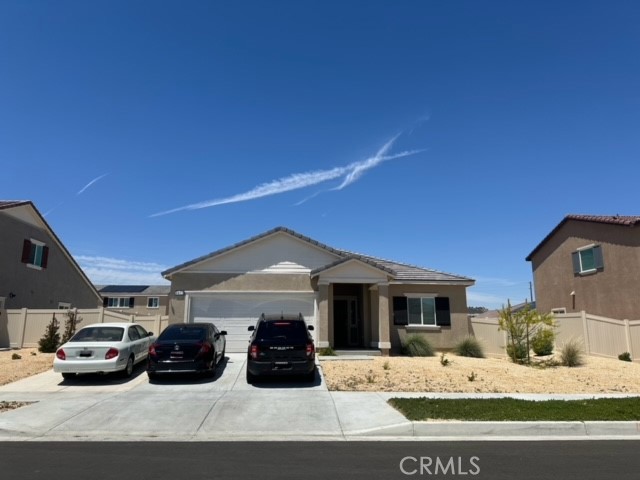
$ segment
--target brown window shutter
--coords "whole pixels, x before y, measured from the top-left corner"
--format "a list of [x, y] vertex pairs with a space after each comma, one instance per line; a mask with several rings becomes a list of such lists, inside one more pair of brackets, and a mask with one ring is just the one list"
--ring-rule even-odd
[[135, 297], [130, 297], [129, 300], [129, 308], [134, 308]]
[[408, 325], [408, 317], [407, 298], [403, 296], [401, 297], [393, 297], [392, 303], [393, 307], [393, 321], [394, 325]]
[[43, 249], [41, 265], [42, 268], [47, 268], [48, 262], [49, 251], [49, 247], [45, 246], [44, 245]]
[[24, 263], [29, 263], [30, 259], [31, 248], [31, 244], [30, 240], [26, 239], [23, 242], [23, 246], [21, 262]]
[[104, 297], [103, 300], [103, 307], [108, 307], [109, 298], [108, 297]]

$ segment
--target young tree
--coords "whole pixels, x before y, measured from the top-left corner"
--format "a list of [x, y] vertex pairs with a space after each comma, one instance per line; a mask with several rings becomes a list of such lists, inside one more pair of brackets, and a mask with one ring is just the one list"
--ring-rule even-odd
[[514, 363], [530, 363], [530, 358], [531, 338], [539, 328], [545, 326], [553, 328], [555, 327], [552, 315], [548, 313], [543, 314], [531, 308], [528, 303], [520, 310], [514, 311], [509, 301], [506, 306], [499, 313], [499, 330], [507, 332], [508, 338], [507, 353]]
[[66, 317], [65, 324], [65, 329], [62, 337], [61, 344], [65, 343], [75, 334], [78, 324], [82, 321], [82, 317], [78, 316], [76, 309], [68, 309], [65, 313]]
[[57, 348], [60, 344], [59, 323], [54, 312], [51, 322], [47, 326], [45, 333], [39, 341], [39, 351], [45, 353], [52, 353], [56, 352]]

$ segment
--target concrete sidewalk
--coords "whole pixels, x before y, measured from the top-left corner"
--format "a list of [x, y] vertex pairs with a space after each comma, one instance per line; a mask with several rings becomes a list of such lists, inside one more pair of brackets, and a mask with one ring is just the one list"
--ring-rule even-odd
[[[212, 440], [357, 440], [383, 438], [388, 439], [468, 439], [544, 437], [583, 438], [600, 438], [604, 436], [640, 439], [640, 424], [632, 422], [410, 422], [387, 403], [388, 398], [425, 396], [461, 398], [473, 395], [351, 392], [329, 392], [320, 373], [315, 382], [269, 381], [250, 386], [245, 379], [244, 354], [229, 354], [214, 380], [182, 378], [150, 384], [144, 371], [138, 369], [134, 378], [127, 381], [109, 377], [86, 377], [71, 381], [65, 380], [51, 371], [0, 387], [0, 400], [35, 402], [30, 405], [0, 414], [0, 440], [180, 440], [189, 441]], [[547, 396], [517, 395], [518, 398], [536, 399], [557, 398], [590, 398], [594, 396]], [[501, 395], [474, 395], [478, 397], [495, 397]]]

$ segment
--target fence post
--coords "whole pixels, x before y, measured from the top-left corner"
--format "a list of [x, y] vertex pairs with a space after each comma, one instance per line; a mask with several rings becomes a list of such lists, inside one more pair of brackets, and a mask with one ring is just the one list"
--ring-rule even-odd
[[586, 313], [583, 309], [581, 312], [582, 321], [583, 325], [583, 334], [585, 350], [587, 354], [591, 353], [590, 341], [589, 337], [588, 326], [587, 320]]
[[105, 310], [104, 306], [100, 306], [102, 307], [99, 307], [99, 312], [98, 323], [104, 323], [104, 314]]
[[627, 349], [626, 351], [630, 353], [632, 358], [634, 358], [633, 352], [632, 351], [630, 326], [629, 321], [628, 319], [624, 319], [625, 340], [626, 340]]
[[161, 316], [160, 314], [156, 314], [155, 316], [154, 323], [154, 332], [156, 336], [160, 334], [160, 328]]
[[22, 308], [21, 311], [21, 328], [19, 336], [18, 348], [23, 348], [24, 344], [25, 335], [26, 329], [26, 324], [28, 316], [28, 309], [26, 308]]
[[130, 321], [130, 323], [134, 323], [135, 321], [135, 315], [129, 315]]

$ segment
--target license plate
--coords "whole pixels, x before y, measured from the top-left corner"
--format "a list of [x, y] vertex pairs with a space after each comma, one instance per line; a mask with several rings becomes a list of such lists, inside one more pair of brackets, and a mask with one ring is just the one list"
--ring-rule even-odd
[[285, 366], [289, 365], [289, 362], [277, 361], [273, 363], [277, 366]]
[[93, 356], [93, 352], [89, 351], [84, 351], [79, 353], [79, 357], [89, 357]]
[[181, 351], [173, 351], [175, 352], [171, 352], [171, 356], [174, 357], [181, 357], [183, 356], [183, 352]]

